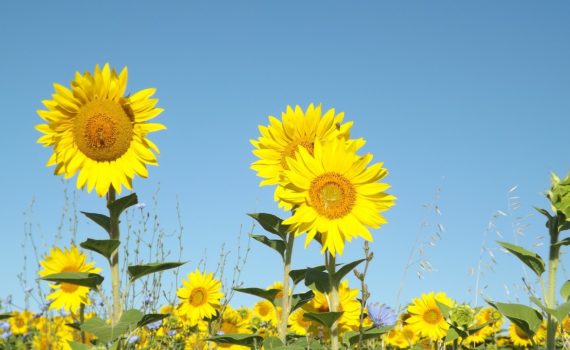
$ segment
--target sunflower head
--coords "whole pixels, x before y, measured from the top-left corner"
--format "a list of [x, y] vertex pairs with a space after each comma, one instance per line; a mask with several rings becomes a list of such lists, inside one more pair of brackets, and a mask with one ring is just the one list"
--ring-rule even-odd
[[102, 70], [97, 64], [93, 72], [77, 73], [69, 88], [54, 83], [55, 92], [50, 100], [42, 101], [47, 110], [38, 110], [38, 114], [47, 123], [37, 125], [36, 129], [44, 134], [37, 141], [46, 147], [53, 147], [54, 152], [46, 165], [55, 167], [55, 174], [69, 178], [78, 173], [77, 188], [86, 188], [90, 192], [94, 187], [100, 196], [106, 194], [112, 186], [119, 194], [123, 186], [130, 190], [135, 174], [144, 177], [148, 176], [147, 164], [157, 165], [156, 156], [159, 152], [157, 147], [147, 138], [147, 134], [166, 128], [162, 124], [146, 123], [161, 113], [162, 109], [154, 107], [159, 100], [150, 98], [156, 89], [146, 89], [129, 96], [125, 94], [127, 83], [127, 68], [123, 69], [119, 74], [106, 63]]
[[220, 300], [223, 296], [221, 289], [221, 282], [217, 280], [213, 277], [213, 273], [203, 274], [197, 269], [188, 275], [188, 279], [183, 281], [183, 287], [178, 289], [177, 293], [180, 300], [180, 304], [177, 309], [179, 313], [186, 316], [190, 325], [193, 326], [203, 319], [210, 318], [216, 315], [221, 306]]
[[295, 157], [287, 160], [290, 169], [283, 171], [280, 189], [277, 194], [281, 201], [289, 203], [295, 210], [292, 216], [283, 222], [298, 235], [307, 231], [305, 246], [313, 239], [318, 239], [322, 245], [322, 252], [328, 251], [334, 256], [343, 252], [345, 243], [355, 237], [360, 237], [372, 242], [372, 236], [368, 228], [378, 228], [387, 221], [381, 214], [394, 204], [395, 197], [384, 192], [389, 188], [388, 184], [380, 182], [387, 174], [381, 163], [368, 166], [373, 157], [370, 153], [360, 157], [356, 152], [361, 145], [336, 138], [324, 143], [316, 140], [313, 154], [303, 148], [299, 149]]
[[408, 311], [411, 315], [406, 321], [412, 328], [416, 332], [420, 335], [428, 338], [434, 341], [441, 339], [446, 335], [449, 328], [449, 325], [445, 319], [437, 303], [440, 303], [452, 307], [454, 303], [451, 299], [446, 296], [442, 291], [435, 296], [433, 292], [427, 295], [423, 293], [421, 298], [416, 298], [410, 306], [408, 306]]
[[[75, 245], [70, 248], [66, 248], [62, 250], [58, 247], [52, 248], [49, 253], [40, 263], [43, 269], [37, 272], [42, 277], [52, 274], [67, 272], [75, 272], [98, 273], [102, 270], [94, 267], [94, 262], [87, 262], [87, 257], [84, 253], [80, 252]], [[89, 305], [90, 301], [88, 296], [90, 288], [67, 283], [51, 284], [50, 286], [53, 292], [47, 296], [47, 299], [52, 301], [49, 308], [57, 310], [62, 309], [69, 312], [76, 312], [82, 304]]]

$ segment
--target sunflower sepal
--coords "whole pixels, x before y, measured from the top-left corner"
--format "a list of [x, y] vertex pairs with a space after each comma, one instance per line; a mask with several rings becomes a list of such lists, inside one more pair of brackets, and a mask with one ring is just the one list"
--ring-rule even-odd
[[100, 275], [95, 273], [81, 272], [63, 272], [59, 273], [51, 274], [40, 277], [39, 279], [51, 282], [54, 282], [58, 284], [63, 283], [71, 284], [86, 287], [93, 289], [97, 289], [99, 285], [104, 281], [104, 277]]
[[146, 275], [167, 270], [173, 268], [177, 268], [185, 264], [187, 262], [157, 262], [153, 263], [138, 265], [132, 265], [128, 266], [127, 270], [129, 277], [129, 282], [133, 282], [138, 279]]
[[95, 252], [103, 256], [109, 260], [114, 251], [119, 247], [120, 241], [116, 239], [101, 240], [97, 240], [89, 238], [79, 245], [83, 248]]

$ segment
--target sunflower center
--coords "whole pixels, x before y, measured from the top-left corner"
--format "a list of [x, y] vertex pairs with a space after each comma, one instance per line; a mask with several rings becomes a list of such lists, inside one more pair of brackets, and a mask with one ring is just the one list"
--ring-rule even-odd
[[89, 158], [96, 161], [110, 161], [115, 160], [122, 156], [129, 148], [133, 135], [133, 123], [123, 107], [117, 102], [106, 100], [93, 100], [84, 105], [80, 110], [75, 120], [74, 131], [75, 140], [78, 148], [82, 152]]
[[437, 310], [433, 309], [429, 309], [423, 314], [423, 318], [425, 322], [431, 324], [438, 324], [441, 318], [441, 313]]
[[192, 291], [190, 296], [189, 299], [190, 304], [196, 307], [200, 306], [206, 303], [207, 299], [207, 293], [205, 289], [203, 288], [197, 288]]
[[337, 219], [343, 217], [351, 212], [356, 200], [356, 191], [354, 186], [347, 178], [340, 174], [333, 172], [328, 172], [317, 177], [312, 181], [309, 189], [309, 193], [311, 204], [319, 214], [330, 219]]
[[295, 159], [295, 155], [300, 146], [303, 146], [312, 156], [314, 152], [314, 142], [307, 140], [298, 140], [291, 143], [283, 150], [281, 158], [281, 164], [284, 169], [288, 170], [287, 158], [289, 157]]

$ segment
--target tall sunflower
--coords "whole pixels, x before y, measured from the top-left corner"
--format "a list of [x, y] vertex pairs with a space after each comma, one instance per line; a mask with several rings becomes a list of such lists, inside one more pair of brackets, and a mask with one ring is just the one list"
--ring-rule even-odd
[[420, 335], [428, 338], [431, 340], [436, 341], [444, 337], [447, 333], [449, 326], [445, 319], [436, 302], [446, 305], [450, 307], [454, 304], [452, 300], [447, 297], [445, 293], [441, 292], [436, 295], [433, 292], [427, 295], [422, 293], [421, 298], [416, 298], [411, 305], [408, 306], [408, 311], [411, 315], [406, 321], [412, 328], [416, 332]]
[[203, 274], [197, 269], [188, 275], [188, 280], [183, 280], [183, 287], [178, 289], [177, 295], [182, 300], [177, 310], [181, 314], [186, 315], [191, 326], [198, 324], [199, 321], [206, 318], [210, 318], [214, 317], [221, 306], [220, 300], [223, 296], [221, 289], [221, 282], [215, 279], [212, 273]]
[[[256, 140], [250, 141], [255, 148], [252, 152], [260, 159], [251, 164], [251, 168], [256, 171], [258, 176], [265, 179], [259, 185], [274, 185], [279, 183], [282, 171], [288, 169], [287, 158], [296, 158], [296, 152], [301, 148], [305, 148], [311, 155], [316, 141], [324, 142], [334, 138], [348, 139], [352, 122], [343, 123], [344, 113], [336, 113], [335, 109], [330, 109], [323, 114], [320, 105], [315, 107], [312, 103], [305, 112], [297, 105], [294, 109], [288, 105], [282, 116], [282, 122], [273, 116], [269, 116], [270, 126], [258, 126], [261, 136]], [[283, 188], [277, 187], [275, 191], [275, 199], [286, 211], [292, 208], [290, 203], [279, 201], [279, 193]], [[360, 144], [364, 142], [359, 140]]]
[[[40, 263], [43, 269], [37, 272], [41, 277], [53, 274], [67, 272], [99, 273], [102, 270], [94, 267], [94, 262], [87, 262], [87, 257], [84, 253], [80, 252], [76, 246], [72, 246], [71, 248], [62, 250], [58, 247], [52, 248], [49, 253]], [[88, 297], [90, 289], [87, 287], [66, 283], [52, 284], [50, 286], [53, 292], [47, 296], [47, 300], [52, 300], [49, 309], [54, 309], [56, 310], [63, 309], [70, 312], [75, 312], [80, 308], [81, 304], [90, 305], [90, 301]]]
[[42, 101], [47, 110], [37, 110], [39, 116], [48, 123], [36, 125], [36, 129], [44, 134], [37, 141], [45, 147], [53, 146], [54, 152], [47, 162], [47, 166], [55, 166], [55, 174], [70, 178], [78, 172], [77, 188], [86, 188], [90, 192], [94, 187], [99, 196], [105, 195], [111, 186], [120, 194], [122, 186], [132, 190], [132, 180], [136, 174], [144, 178], [148, 176], [147, 164], [157, 165], [156, 155], [159, 151], [156, 145], [146, 137], [149, 133], [165, 129], [162, 124], [146, 123], [160, 114], [164, 110], [155, 107], [158, 100], [150, 97], [156, 92], [154, 88], [145, 89], [130, 95], [125, 95], [127, 83], [127, 70], [126, 66], [119, 74], [106, 63], [102, 69], [96, 64], [94, 74], [87, 72], [83, 74], [76, 73], [70, 89], [59, 84], [54, 84], [55, 92], [50, 100]]
[[379, 181], [386, 176], [387, 172], [380, 163], [368, 166], [372, 158], [371, 154], [360, 156], [355, 153], [360, 145], [333, 138], [324, 144], [317, 140], [314, 145], [314, 152], [310, 153], [306, 148], [299, 148], [295, 158], [287, 158], [288, 169], [283, 172], [282, 182], [283, 190], [277, 194], [283, 202], [290, 203], [295, 209], [294, 214], [282, 223], [289, 225], [297, 236], [306, 231], [305, 247], [315, 238], [319, 239], [322, 245], [322, 252], [329, 251], [334, 257], [336, 253], [342, 254], [345, 242], [355, 237], [361, 237], [369, 241], [374, 240], [367, 227], [378, 228], [387, 221], [380, 213], [391, 207], [394, 203], [395, 197], [383, 192], [391, 186]]

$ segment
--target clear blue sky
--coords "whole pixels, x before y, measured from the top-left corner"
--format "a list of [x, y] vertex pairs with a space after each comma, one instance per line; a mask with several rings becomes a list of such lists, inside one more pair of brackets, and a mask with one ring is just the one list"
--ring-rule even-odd
[[[51, 152], [34, 142], [40, 134], [33, 127], [41, 121], [36, 112], [52, 94], [54, 81], [68, 86], [76, 70], [92, 70], [96, 63], [129, 68], [129, 92], [155, 86], [164, 113], [157, 119], [169, 128], [152, 136], [162, 153], [148, 180], [136, 179], [134, 185], [139, 197], [151, 207], [152, 195], [160, 184], [158, 211], [163, 229], [170, 235], [177, 230], [175, 209], [178, 196], [184, 230], [184, 274], [191, 272], [207, 250], [209, 268], [214, 270], [220, 245], [225, 241], [235, 260], [236, 233], [248, 230], [252, 223], [245, 213], [261, 211], [283, 215], [272, 201], [272, 188], [258, 188], [259, 178], [248, 168], [254, 157], [248, 140], [258, 137], [257, 125], [267, 123], [268, 114], [279, 116], [287, 105], [316, 103], [345, 112], [347, 120], [354, 120], [353, 136], [367, 138], [366, 150], [389, 169], [390, 192], [398, 197], [397, 205], [387, 213], [389, 224], [374, 233], [374, 258], [368, 278], [373, 299], [394, 305], [408, 254], [424, 219], [445, 228], [440, 241], [425, 252], [435, 271], [418, 280], [415, 266], [410, 269], [400, 301], [404, 303], [423, 292], [442, 290], [461, 302], [474, 300], [468, 290], [475, 282], [468, 269], [476, 267], [488, 222], [497, 209], [509, 214], [496, 222], [506, 240], [512, 241], [518, 215], [528, 225], [517, 241], [530, 248], [545, 231], [541, 218], [533, 215], [532, 206], [547, 206], [542, 193], [549, 185], [549, 172], [569, 172], [570, 84], [570, 2], [514, 1], [247, 1], [167, 2], [9, 1], [0, 12], [0, 89], [3, 131], [0, 143], [3, 154], [1, 177], [0, 264], [0, 298], [12, 294], [17, 303], [23, 298], [16, 276], [21, 270], [24, 253], [33, 261], [31, 249], [22, 250], [26, 209], [35, 198], [33, 226], [41, 254], [46, 251], [58, 227], [63, 205], [63, 182], [44, 166]], [[523, 268], [497, 249], [494, 232], [485, 241], [498, 260], [493, 272], [484, 269], [481, 286], [488, 285], [487, 295], [502, 301], [518, 296], [526, 303], [525, 294], [516, 288]], [[265, 287], [282, 277], [278, 257], [255, 241], [243, 275], [244, 285]], [[297, 268], [322, 262], [316, 244], [305, 251], [299, 244], [293, 261]], [[77, 210], [103, 211], [103, 200], [79, 191]], [[96, 227], [80, 217], [79, 239], [105, 237]], [[439, 218], [423, 207], [442, 186]], [[348, 262], [361, 256], [362, 240], [349, 245], [341, 261]], [[509, 189], [516, 185], [521, 208], [511, 213], [507, 212]], [[253, 299], [236, 295], [234, 304], [253, 304]], [[423, 230], [420, 242], [426, 242], [434, 227]], [[34, 266], [28, 267], [28, 280], [34, 279]]]

